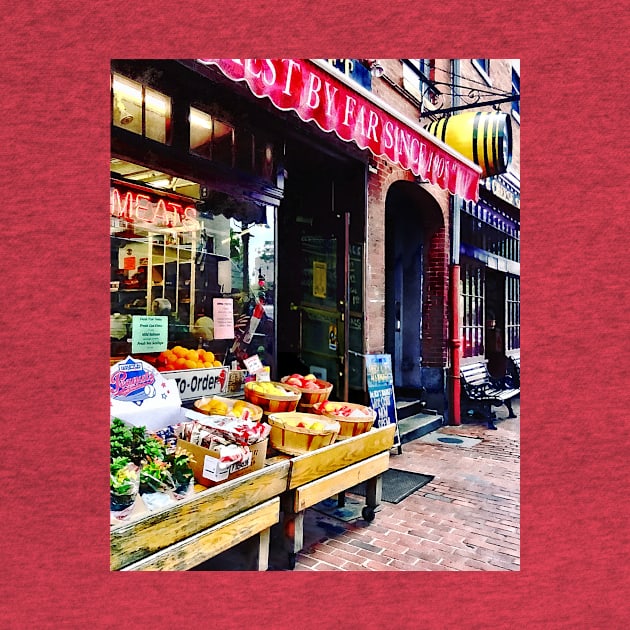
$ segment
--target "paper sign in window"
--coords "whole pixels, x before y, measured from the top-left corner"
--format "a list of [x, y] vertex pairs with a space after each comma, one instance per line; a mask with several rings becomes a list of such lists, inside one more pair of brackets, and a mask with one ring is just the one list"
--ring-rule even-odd
[[325, 262], [313, 261], [313, 297], [326, 298], [327, 290], [327, 280], [326, 276], [327, 272], [327, 266]]
[[213, 298], [214, 339], [233, 339], [235, 334], [234, 329], [233, 299]]
[[168, 335], [168, 317], [164, 316], [134, 316], [132, 318], [132, 353], [142, 353], [161, 352], [167, 349]]

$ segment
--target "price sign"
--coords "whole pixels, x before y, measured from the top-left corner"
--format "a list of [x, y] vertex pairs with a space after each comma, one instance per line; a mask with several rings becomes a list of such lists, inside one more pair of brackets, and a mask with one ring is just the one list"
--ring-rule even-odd
[[161, 352], [167, 349], [168, 333], [168, 317], [164, 316], [132, 316], [132, 354], [142, 353]]
[[398, 428], [391, 361], [391, 355], [385, 354], [365, 354], [367, 385], [372, 408], [376, 411], [377, 415], [375, 426], [379, 428], [391, 424], [396, 424], [394, 446], [397, 446], [400, 454], [401, 450], [400, 436]]
[[247, 358], [243, 361], [248, 370], [249, 374], [255, 375], [264, 369], [264, 367], [258, 355], [254, 355]]
[[225, 298], [213, 298], [214, 339], [233, 339], [235, 334], [234, 328], [233, 299]]

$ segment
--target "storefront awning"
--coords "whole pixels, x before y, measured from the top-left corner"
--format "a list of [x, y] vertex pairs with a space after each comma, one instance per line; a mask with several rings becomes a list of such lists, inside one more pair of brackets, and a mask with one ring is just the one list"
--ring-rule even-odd
[[344, 141], [356, 143], [362, 149], [369, 149], [375, 156], [383, 156], [420, 177], [452, 193], [471, 201], [477, 201], [480, 170], [478, 166], [435, 138], [416, 123], [392, 109], [389, 105], [359, 85], [350, 84], [343, 74], [325, 62], [303, 59], [196, 59], [199, 64], [218, 67], [229, 79], [245, 82], [257, 97], [268, 97], [278, 109], [295, 111], [304, 122], [314, 121], [323, 131], [333, 132]]

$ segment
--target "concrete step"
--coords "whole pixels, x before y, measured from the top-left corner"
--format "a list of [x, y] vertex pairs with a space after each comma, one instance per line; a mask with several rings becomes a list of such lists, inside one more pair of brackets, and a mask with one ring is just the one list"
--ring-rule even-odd
[[400, 398], [396, 397], [396, 406], [397, 416], [399, 420], [419, 413], [423, 413], [425, 410], [426, 402], [413, 398]]
[[444, 423], [443, 416], [436, 413], [418, 413], [411, 416], [398, 420], [398, 426], [401, 442], [401, 444], [405, 444], [440, 428]]

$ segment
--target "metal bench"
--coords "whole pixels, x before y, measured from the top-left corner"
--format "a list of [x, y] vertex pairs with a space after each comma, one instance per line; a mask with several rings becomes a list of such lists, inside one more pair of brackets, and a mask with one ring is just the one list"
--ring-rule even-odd
[[492, 378], [488, 371], [486, 361], [481, 361], [463, 365], [460, 369], [461, 382], [465, 396], [473, 403], [481, 407], [488, 422], [488, 428], [496, 429], [494, 422], [496, 415], [492, 410], [493, 405], [497, 407], [505, 405], [509, 413], [508, 418], [516, 418], [512, 408], [511, 400], [520, 394], [520, 388], [506, 387], [502, 382]]
[[508, 360], [510, 364], [510, 374], [511, 384], [515, 387], [520, 387], [520, 350], [508, 356]]

